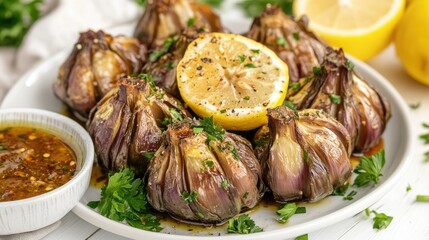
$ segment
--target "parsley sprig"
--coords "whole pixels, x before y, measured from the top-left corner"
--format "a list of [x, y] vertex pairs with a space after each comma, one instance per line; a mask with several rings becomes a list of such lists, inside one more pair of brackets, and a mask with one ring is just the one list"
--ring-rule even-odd
[[248, 17], [254, 17], [258, 16], [262, 13], [265, 8], [267, 4], [279, 5], [283, 12], [287, 14], [288, 15], [292, 15], [292, 5], [294, 0], [257, 0], [259, 1], [251, 0], [242, 0], [242, 1], [238, 3], [238, 5], [244, 12]]
[[373, 221], [373, 229], [384, 229], [388, 227], [393, 219], [393, 217], [391, 216], [389, 216], [384, 213], [379, 213], [374, 210], [372, 210], [372, 211], [367, 208], [365, 211], [366, 216], [370, 217], [371, 214], [374, 214]]
[[264, 230], [263, 229], [255, 224], [254, 220], [252, 220], [248, 214], [244, 214], [237, 217], [239, 218], [231, 219], [229, 221], [228, 227], [227, 229], [228, 233], [232, 233], [247, 234], [252, 233], [261, 232]]
[[353, 185], [360, 187], [368, 185], [371, 182], [375, 183], [375, 184], [379, 182], [379, 178], [382, 176], [381, 171], [384, 166], [385, 162], [385, 153], [383, 148], [382, 150], [375, 154], [369, 157], [365, 156], [360, 158], [360, 164], [355, 168], [354, 173], [358, 174], [355, 180]]
[[154, 62], [159, 58], [168, 52], [173, 44], [175, 43], [175, 41], [172, 37], [168, 38], [164, 41], [162, 48], [159, 49], [152, 52], [149, 57], [150, 62]]
[[192, 125], [193, 130], [195, 134], [197, 134], [203, 131], [207, 134], [207, 144], [211, 141], [217, 141], [215, 140], [223, 141], [225, 136], [225, 130], [219, 125], [214, 123], [213, 116], [209, 117], [206, 117], [199, 121], [199, 125]]
[[281, 216], [280, 217], [276, 219], [279, 223], [286, 223], [290, 217], [291, 217], [295, 214], [299, 214], [306, 213], [306, 208], [304, 207], [299, 207], [295, 204], [297, 203], [288, 203], [283, 206], [283, 207], [276, 211], [277, 214]]
[[141, 179], [135, 177], [134, 173], [130, 169], [126, 168], [114, 174], [109, 176], [108, 184], [102, 187], [101, 192], [101, 199], [98, 201], [92, 201], [88, 203], [88, 206], [98, 210], [100, 214], [116, 221], [126, 221], [131, 226], [145, 230], [158, 231], [162, 230], [158, 219], [153, 215], [149, 213], [149, 206], [143, 188]]
[[40, 16], [39, 4], [41, 4], [43, 0], [31, 0], [27, 1], [17, 0], [8, 0], [6, 1], [0, 1], [0, 46], [19, 46], [28, 30], [31, 26]]

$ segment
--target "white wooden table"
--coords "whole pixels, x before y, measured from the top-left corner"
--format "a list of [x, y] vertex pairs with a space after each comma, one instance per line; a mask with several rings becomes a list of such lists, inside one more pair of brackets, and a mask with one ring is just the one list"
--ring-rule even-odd
[[[424, 153], [429, 150], [429, 145], [425, 146], [422, 141], [418, 140], [414, 148], [413, 157], [406, 173], [393, 189], [370, 208], [394, 217], [393, 221], [387, 229], [377, 231], [372, 228], [372, 220], [367, 218], [363, 212], [334, 225], [309, 234], [309, 239], [327, 240], [344, 239], [379, 239], [383, 240], [400, 239], [429, 239], [429, 203], [418, 203], [414, 201], [417, 194], [429, 195], [429, 163], [424, 163]], [[380, 55], [368, 63], [388, 79], [401, 94], [407, 103], [422, 103], [418, 109], [410, 111], [413, 127], [413, 136], [417, 139], [419, 135], [425, 131], [421, 125], [424, 121], [429, 123], [429, 88], [411, 79], [405, 72], [395, 54], [394, 47], [391, 46]], [[127, 239], [104, 230], [82, 220], [71, 212], [62, 219], [60, 227], [44, 238], [44, 240], [78, 240], [82, 239], [97, 240], [123, 240]], [[412, 191], [405, 191], [408, 184], [412, 187]]]

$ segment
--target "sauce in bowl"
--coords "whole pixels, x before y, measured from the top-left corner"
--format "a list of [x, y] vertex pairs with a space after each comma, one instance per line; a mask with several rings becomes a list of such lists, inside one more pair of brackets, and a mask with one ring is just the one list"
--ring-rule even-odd
[[0, 201], [9, 201], [27, 198], [42, 194], [50, 191], [61, 186], [70, 180], [73, 176], [76, 170], [77, 160], [76, 156], [72, 149], [58, 137], [47, 132], [36, 128], [22, 127], [8, 127], [0, 129]]

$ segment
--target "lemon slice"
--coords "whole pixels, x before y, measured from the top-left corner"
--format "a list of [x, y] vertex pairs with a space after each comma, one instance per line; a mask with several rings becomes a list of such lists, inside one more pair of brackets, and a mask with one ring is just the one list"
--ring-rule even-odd
[[405, 0], [295, 0], [293, 8], [295, 16], [300, 16], [306, 14], [310, 20], [310, 28], [335, 47], [342, 47], [347, 52], [354, 56], [363, 60], [367, 60], [378, 54], [391, 42], [393, 31], [397, 23], [403, 14], [405, 6]]
[[280, 106], [285, 98], [289, 79], [287, 66], [272, 50], [257, 42], [239, 35], [220, 33], [211, 33], [200, 36], [189, 45], [183, 58], [177, 66], [177, 83], [181, 96], [188, 106], [200, 117], [206, 117], [213, 116], [215, 122], [221, 125], [228, 130], [252, 130], [268, 122], [266, 109]]

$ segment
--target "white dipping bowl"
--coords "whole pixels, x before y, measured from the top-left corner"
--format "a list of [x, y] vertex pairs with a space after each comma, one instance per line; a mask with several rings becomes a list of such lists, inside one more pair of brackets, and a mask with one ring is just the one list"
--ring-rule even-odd
[[94, 158], [94, 149], [92, 141], [86, 130], [73, 120], [60, 114], [44, 110], [25, 108], [12, 108], [10, 109], [0, 109], [0, 127], [33, 127], [55, 135], [71, 147], [75, 154], [77, 159], [77, 165], [75, 174], [67, 183], [49, 192], [36, 196], [20, 200], [0, 202], [0, 235], [7, 235], [31, 231], [39, 229], [49, 225], [59, 220], [67, 214], [79, 201], [88, 188], [91, 175]]

